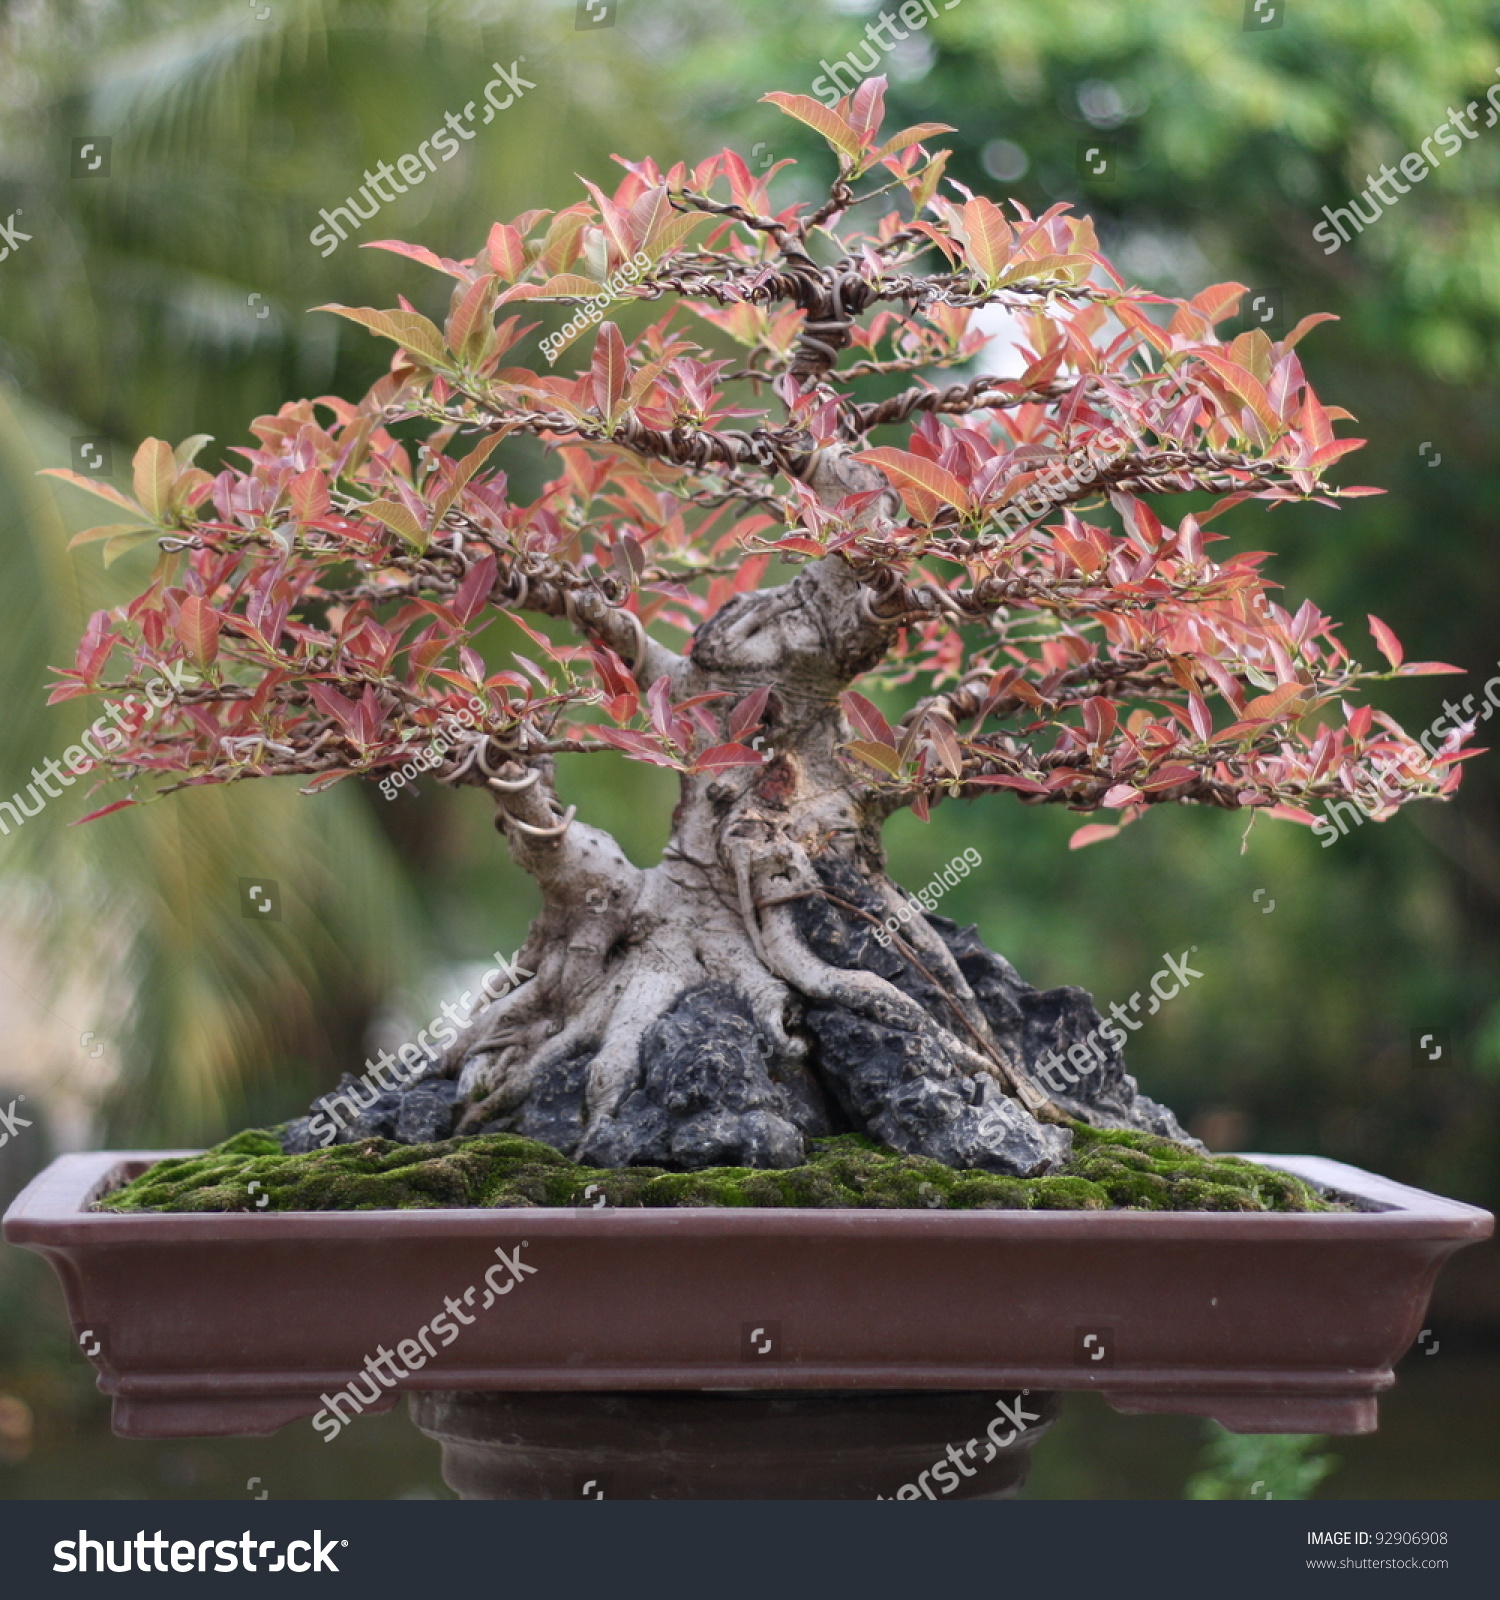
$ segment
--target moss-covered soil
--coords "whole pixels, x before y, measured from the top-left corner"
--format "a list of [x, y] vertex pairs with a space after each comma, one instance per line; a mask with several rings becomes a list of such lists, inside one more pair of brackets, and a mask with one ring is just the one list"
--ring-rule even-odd
[[108, 1212], [207, 1212], [529, 1207], [764, 1207], [1105, 1210], [1109, 1209], [1308, 1212], [1342, 1210], [1298, 1178], [1231, 1157], [1205, 1155], [1145, 1133], [1100, 1131], [1075, 1123], [1074, 1155], [1060, 1172], [1026, 1180], [951, 1168], [930, 1159], [900, 1155], [853, 1133], [814, 1141], [808, 1164], [785, 1170], [717, 1168], [681, 1173], [654, 1168], [596, 1169], [577, 1165], [546, 1144], [500, 1133], [419, 1145], [372, 1139], [297, 1155], [282, 1154], [277, 1130], [244, 1132], [197, 1157], [163, 1160], [92, 1207]]

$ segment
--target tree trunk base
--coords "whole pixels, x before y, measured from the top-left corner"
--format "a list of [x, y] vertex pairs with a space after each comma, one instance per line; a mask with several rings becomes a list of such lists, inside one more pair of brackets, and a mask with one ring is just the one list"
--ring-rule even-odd
[[[1088, 993], [1072, 986], [1039, 992], [968, 929], [938, 915], [914, 916], [903, 940], [876, 933], [889, 904], [849, 861], [826, 857], [816, 865], [821, 892], [795, 898], [789, 909], [797, 943], [813, 971], [832, 974], [816, 994], [799, 993], [771, 976], [744, 938], [670, 939], [662, 928], [616, 959], [617, 972], [562, 1015], [542, 1022], [521, 1072], [513, 1067], [519, 1048], [482, 1028], [433, 1073], [394, 1092], [350, 1079], [312, 1109], [353, 1099], [336, 1142], [375, 1136], [416, 1143], [467, 1133], [510, 1132], [545, 1142], [585, 1165], [610, 1168], [791, 1167], [806, 1161], [808, 1138], [858, 1131], [894, 1149], [961, 1167], [1027, 1177], [1053, 1170], [1069, 1157], [1072, 1139], [1066, 1116], [1103, 1128], [1138, 1129], [1193, 1144], [1170, 1111], [1139, 1092]], [[1073, 1059], [1072, 1082], [1048, 1075], [1051, 1120], [1040, 1120], [963, 1041], [965, 1027], [985, 1052], [1022, 1082], [1035, 1082], [1049, 1061]], [[289, 1125], [284, 1145], [292, 1152], [332, 1142], [314, 1116]], [[617, 1088], [600, 1104], [600, 1061], [608, 1054]], [[583, 1026], [591, 1007], [614, 1027]], [[652, 997], [650, 1020], [640, 1023], [642, 993]], [[620, 1016], [635, 1023], [620, 1047]]]

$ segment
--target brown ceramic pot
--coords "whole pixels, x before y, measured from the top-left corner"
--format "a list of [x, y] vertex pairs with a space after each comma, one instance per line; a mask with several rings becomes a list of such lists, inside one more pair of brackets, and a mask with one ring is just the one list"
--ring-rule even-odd
[[[1438, 1267], [1456, 1249], [1493, 1231], [1490, 1214], [1318, 1158], [1253, 1157], [1358, 1198], [1361, 1211], [1335, 1214], [686, 1209], [563, 1209], [120, 1215], [88, 1212], [89, 1202], [164, 1154], [107, 1152], [60, 1157], [17, 1198], [4, 1221], [7, 1240], [45, 1254], [61, 1278], [75, 1334], [95, 1364], [119, 1434], [144, 1437], [266, 1433], [321, 1411], [381, 1348], [404, 1349], [405, 1375], [362, 1408], [387, 1410], [401, 1392], [843, 1391], [1099, 1391], [1117, 1411], [1205, 1414], [1238, 1431], [1360, 1433], [1376, 1427], [1376, 1396], [1393, 1382], [1392, 1365], [1418, 1335]], [[440, 1435], [462, 1409], [431, 1402], [423, 1413]], [[500, 1260], [534, 1269], [510, 1277]]]

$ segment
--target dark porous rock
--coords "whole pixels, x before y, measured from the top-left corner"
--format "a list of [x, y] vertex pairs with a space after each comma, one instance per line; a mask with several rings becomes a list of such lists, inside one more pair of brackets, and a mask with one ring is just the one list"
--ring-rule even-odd
[[921, 1032], [899, 1025], [859, 1017], [842, 1008], [814, 1006], [807, 1012], [807, 1023], [818, 1039], [818, 1069], [842, 1103], [855, 1127], [899, 1151], [938, 1160], [950, 1165], [1018, 1176], [1035, 1176], [1061, 1165], [1071, 1152], [1072, 1136], [1068, 1129], [1037, 1123], [1021, 1105], [1004, 1095], [994, 1078], [966, 1075], [953, 1066], [935, 1030]]
[[761, 1032], [745, 999], [730, 987], [706, 984], [687, 993], [646, 1031], [639, 1050], [641, 1080], [612, 1116], [602, 1117], [575, 1153], [575, 1159], [597, 1166], [660, 1165], [685, 1171], [711, 1165], [789, 1167], [806, 1159], [805, 1136], [829, 1133], [833, 1126], [799, 1062], [777, 1058], [783, 1054]]
[[[1037, 1124], [1025, 1108], [1004, 1094], [996, 1080], [956, 1070], [935, 1037], [924, 1038], [904, 1019], [856, 1016], [844, 1009], [812, 1005], [805, 1020], [819, 1041], [815, 1069], [855, 1127], [906, 1152], [1015, 1175], [1044, 1171], [1066, 1159], [1069, 1147], [1067, 1131]], [[1039, 991], [981, 942], [975, 929], [914, 908], [949, 950], [986, 1021], [999, 1054], [1047, 1092], [1061, 1109], [1096, 1128], [1144, 1130], [1193, 1144], [1170, 1111], [1140, 1093], [1089, 994], [1076, 986]], [[857, 915], [829, 900], [809, 896], [795, 911], [799, 931], [817, 957], [838, 969], [874, 971], [952, 1031], [955, 1008], [931, 975], [932, 963], [911, 961], [895, 939], [882, 946], [871, 918], [884, 919], [889, 911], [856, 864], [829, 854], [815, 863], [819, 878], [832, 895], [867, 914]], [[1049, 1077], [1040, 1070], [1054, 1055], [1066, 1065], [1072, 1050], [1074, 1065]]]
[[336, 1144], [347, 1144], [373, 1137], [415, 1144], [431, 1142], [451, 1136], [456, 1086], [451, 1080], [429, 1079], [393, 1089], [384, 1089], [366, 1078], [356, 1078], [346, 1071], [337, 1088], [321, 1096], [311, 1105], [309, 1115], [289, 1122], [281, 1138], [285, 1153], [298, 1154]]
[[569, 1150], [577, 1146], [582, 1135], [585, 1117], [585, 1091], [588, 1069], [593, 1057], [592, 1051], [583, 1050], [554, 1063], [534, 1079], [530, 1093], [516, 1113], [512, 1126], [506, 1129], [550, 1145], [559, 1150]]
[[450, 1137], [455, 1118], [454, 1107], [457, 1085], [450, 1079], [433, 1079], [416, 1084], [400, 1096], [394, 1137], [402, 1142], [414, 1144], [440, 1141]]
[[[1031, 1077], [1066, 1111], [1092, 1126], [1105, 1129], [1138, 1129], [1201, 1148], [1182, 1128], [1171, 1111], [1139, 1092], [1135, 1079], [1125, 1069], [1124, 1053], [1112, 1035], [1120, 1035], [1119, 1025], [1105, 1023], [1089, 993], [1071, 985], [1041, 992], [1021, 979], [1009, 962], [982, 944], [974, 927], [962, 928], [947, 918], [931, 915], [926, 918], [948, 946], [986, 1016], [997, 1043], [1018, 1053]], [[1055, 1056], [1068, 1070], [1054, 1069], [1049, 1078], [1040, 1067]]]

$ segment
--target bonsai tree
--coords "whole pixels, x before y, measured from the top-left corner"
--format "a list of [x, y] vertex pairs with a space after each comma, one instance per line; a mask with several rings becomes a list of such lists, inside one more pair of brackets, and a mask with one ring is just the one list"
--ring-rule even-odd
[[[291, 1124], [289, 1149], [381, 1131], [412, 1139], [515, 1129], [597, 1166], [794, 1165], [810, 1136], [848, 1128], [954, 1165], [1031, 1175], [1067, 1157], [1072, 1121], [1184, 1135], [1124, 1072], [1123, 1031], [1076, 988], [1037, 992], [974, 935], [911, 901], [885, 874], [880, 828], [895, 811], [984, 798], [1113, 814], [1074, 833], [1074, 846], [1105, 839], [1162, 804], [1203, 804], [1311, 824], [1310, 803], [1344, 798], [1377, 817], [1456, 788], [1471, 725], [1429, 750], [1351, 694], [1363, 680], [1458, 669], [1404, 661], [1392, 631], [1369, 619], [1386, 669], [1365, 670], [1310, 601], [1292, 614], [1274, 601], [1260, 552], [1213, 556], [1210, 524], [1242, 500], [1331, 502], [1376, 490], [1330, 486], [1324, 476], [1353, 448], [1306, 379], [1296, 347], [1320, 316], [1285, 334], [1216, 335], [1246, 291], [1230, 282], [1177, 301], [1127, 286], [1064, 204], [1035, 217], [946, 180], [934, 123], [882, 134], [884, 79], [874, 77], [832, 109], [800, 94], [766, 98], [828, 140], [838, 171], [821, 203], [783, 205], [730, 149], [692, 168], [627, 161], [616, 191], [496, 224], [471, 260], [380, 242], [455, 282], [442, 327], [415, 310], [328, 307], [396, 345], [390, 368], [362, 400], [299, 400], [251, 425], [257, 444], [217, 477], [191, 464], [206, 439], [141, 445], [131, 498], [100, 481], [57, 474], [118, 504], [126, 519], [79, 535], [114, 555], [146, 540], [160, 551], [149, 585], [122, 611], [97, 614], [52, 699], [106, 693], [127, 710], [105, 769], [147, 793], [272, 776], [396, 783], [422, 765], [442, 784], [486, 789], [512, 854], [543, 895], [511, 988], [353, 1094], [352, 1116]], [[555, 758], [563, 752], [655, 763], [681, 775], [671, 837], [659, 864], [639, 868], [557, 788]], [[970, 376], [985, 306], [1013, 316], [1024, 371]], [[558, 468], [534, 499], [511, 495], [502, 462], [529, 437]], [[1215, 498], [1173, 524], [1152, 506], [1197, 490]], [[606, 313], [642, 301], [655, 317], [632, 339]], [[529, 313], [577, 308], [538, 348]]]

